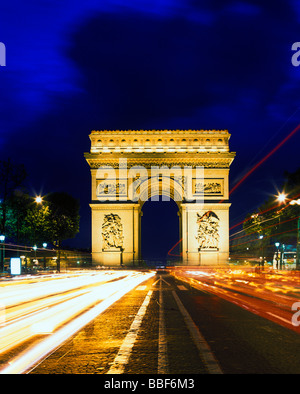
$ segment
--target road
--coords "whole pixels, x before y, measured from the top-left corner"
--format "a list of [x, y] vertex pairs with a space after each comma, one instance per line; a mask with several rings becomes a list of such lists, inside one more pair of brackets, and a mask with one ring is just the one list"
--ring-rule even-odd
[[242, 373], [257, 374], [300, 373], [299, 351], [300, 347], [299, 326], [292, 324], [296, 311], [292, 311], [292, 305], [299, 300], [299, 280], [297, 276], [247, 272], [239, 270], [178, 270], [167, 272], [112, 271], [88, 273], [1, 283], [2, 320], [0, 331], [0, 366], [2, 374], [105, 374], [109, 375], [134, 374], [225, 374]]

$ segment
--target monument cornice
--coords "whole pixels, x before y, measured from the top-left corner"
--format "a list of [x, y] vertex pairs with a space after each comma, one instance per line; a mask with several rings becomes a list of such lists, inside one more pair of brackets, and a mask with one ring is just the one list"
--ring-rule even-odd
[[126, 159], [126, 165], [128, 169], [134, 166], [143, 166], [148, 169], [152, 166], [158, 166], [160, 167], [164, 165], [169, 167], [178, 166], [182, 167], [187, 166], [191, 166], [194, 168], [197, 166], [201, 166], [205, 168], [223, 168], [228, 169], [230, 166], [235, 156], [235, 153], [219, 154], [214, 155], [210, 154], [197, 155], [193, 154], [171, 156], [160, 154], [152, 154], [151, 157], [145, 154], [120, 157], [120, 156], [113, 157], [110, 155], [89, 154], [88, 152], [85, 157], [91, 169], [108, 166], [115, 168], [119, 168], [123, 158]]
[[192, 134], [192, 135], [196, 134], [207, 135], [205, 134], [211, 135], [226, 134], [230, 135], [227, 129], [219, 130], [213, 129], [209, 130], [199, 129], [183, 129], [185, 130], [177, 129], [162, 129], [160, 130], [156, 129], [138, 130], [134, 130], [128, 129], [130, 130], [92, 130], [90, 135], [178, 135], [188, 135]]
[[230, 135], [228, 130], [166, 130], [114, 130], [92, 131], [90, 135], [91, 145], [90, 153], [108, 154], [116, 154], [121, 155], [126, 154], [144, 154], [148, 156], [157, 155], [158, 153], [167, 154], [174, 154], [193, 153], [197, 155], [203, 153], [224, 153], [229, 152], [229, 143]]

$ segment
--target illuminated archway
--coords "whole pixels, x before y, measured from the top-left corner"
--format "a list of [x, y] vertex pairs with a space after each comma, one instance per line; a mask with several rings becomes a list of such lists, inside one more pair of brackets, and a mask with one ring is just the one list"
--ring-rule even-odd
[[[91, 197], [92, 223], [92, 253], [94, 264], [111, 265], [130, 264], [138, 265], [141, 260], [141, 218], [143, 205], [151, 196], [160, 195], [164, 199], [173, 199], [178, 207], [180, 234], [180, 247], [182, 262], [187, 265], [195, 265], [218, 264], [228, 261], [229, 253], [229, 188], [228, 183], [229, 169], [236, 153], [229, 152], [229, 141], [230, 135], [227, 130], [125, 130], [103, 131], [94, 131], [90, 134], [91, 150], [84, 155], [91, 169], [92, 191]], [[202, 224], [207, 219], [206, 226]], [[206, 214], [212, 212], [211, 216]]]

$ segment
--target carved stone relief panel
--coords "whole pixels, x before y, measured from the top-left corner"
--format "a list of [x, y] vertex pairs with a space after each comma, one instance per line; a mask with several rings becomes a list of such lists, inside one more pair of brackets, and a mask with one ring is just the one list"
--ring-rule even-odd
[[118, 182], [114, 180], [98, 180], [97, 183], [97, 197], [100, 198], [107, 197], [111, 197], [126, 196], [127, 194], [126, 184], [127, 180]]
[[116, 214], [111, 213], [105, 215], [102, 227], [103, 249], [105, 250], [115, 248], [119, 248], [121, 251], [123, 247], [123, 238], [124, 240], [123, 231], [123, 225], [121, 222], [121, 218]]
[[202, 216], [197, 213], [197, 224], [198, 226], [196, 238], [199, 246], [199, 250], [206, 250], [204, 249], [213, 250], [218, 250], [219, 242], [219, 218], [213, 211], [209, 211], [202, 215]]
[[221, 179], [207, 178], [209, 179], [205, 179], [199, 180], [193, 179], [193, 194], [197, 195], [214, 196], [222, 196], [224, 193], [224, 179], [220, 178]]

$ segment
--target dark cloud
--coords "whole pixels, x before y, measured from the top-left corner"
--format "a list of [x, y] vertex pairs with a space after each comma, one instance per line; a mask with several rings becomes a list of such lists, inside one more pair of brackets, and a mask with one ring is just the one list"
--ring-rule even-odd
[[[287, 70], [290, 60], [289, 47], [284, 39], [277, 41], [281, 31], [286, 28], [286, 24], [278, 24], [277, 20], [260, 16], [248, 19], [236, 18], [235, 13], [229, 13], [226, 18], [219, 17], [214, 24], [209, 26], [178, 17], [164, 19], [152, 17], [138, 13], [124, 13], [119, 15], [111, 14], [99, 14], [80, 28], [73, 37], [73, 46], [68, 53], [84, 77], [82, 86], [92, 99], [102, 118], [101, 126], [128, 128], [138, 127], [161, 120], [172, 119], [174, 115], [186, 118], [193, 115], [199, 109], [223, 105], [233, 105], [240, 110], [243, 102], [245, 110], [254, 106], [262, 109], [271, 103], [283, 84], [287, 82]], [[210, 121], [214, 128], [214, 119]]]
[[[85, 222], [89, 226], [89, 171], [82, 154], [89, 149], [88, 133], [93, 129], [191, 128], [202, 129], [229, 129], [232, 135], [230, 148], [238, 153], [232, 168], [231, 179], [232, 185], [259, 160], [283, 139], [300, 120], [299, 70], [291, 65], [291, 44], [299, 39], [299, 25], [294, 3], [282, 1], [271, 2], [251, 1], [206, 1], [198, 2], [165, 1], [162, 8], [153, 2], [151, 12], [145, 6], [133, 1], [118, 2], [116, 7], [109, 6], [109, 2], [103, 2], [104, 11], [97, 8], [91, 13], [91, 2], [77, 6], [72, 28], [59, 29], [65, 19], [70, 23], [72, 16], [61, 11], [56, 25], [54, 9], [45, 20], [46, 28], [39, 17], [36, 31], [30, 21], [34, 19], [34, 6], [30, 8], [32, 15], [28, 20], [27, 49], [33, 59], [26, 58], [24, 69], [1, 70], [0, 81], [2, 157], [11, 155], [27, 165], [33, 183], [42, 184], [45, 191], [64, 189], [82, 198]], [[296, 169], [299, 163], [297, 150], [300, 140], [298, 135], [272, 158], [233, 195], [233, 218], [264, 199], [263, 188], [272, 188], [285, 169]], [[80, 11], [86, 7], [86, 12], [80, 19]], [[85, 226], [83, 232], [90, 232]]]

